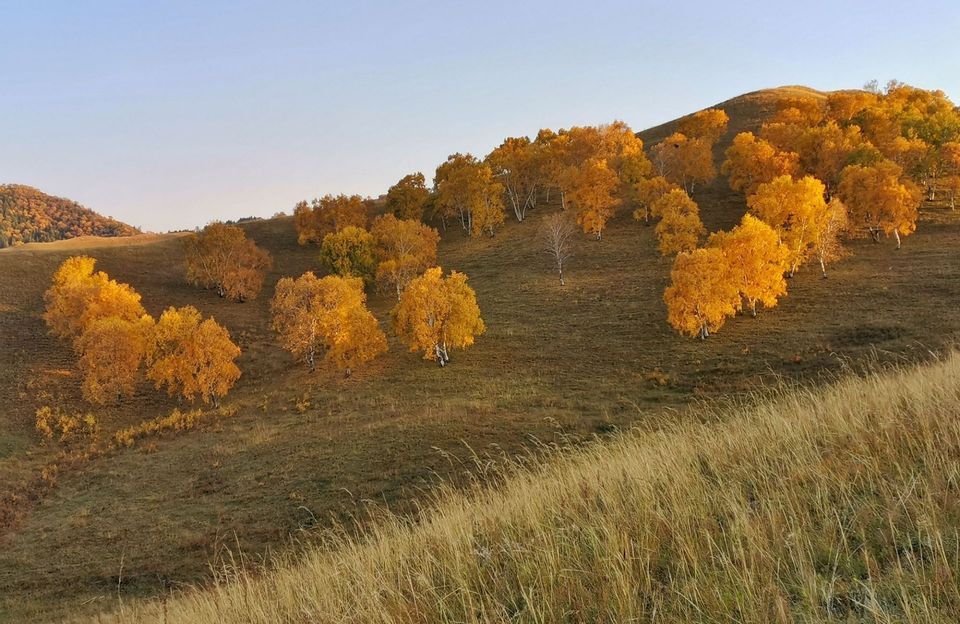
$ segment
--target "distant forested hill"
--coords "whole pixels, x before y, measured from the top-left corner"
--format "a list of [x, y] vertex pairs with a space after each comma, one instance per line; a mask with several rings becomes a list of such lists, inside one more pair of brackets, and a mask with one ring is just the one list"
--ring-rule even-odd
[[128, 236], [139, 233], [136, 228], [99, 214], [71, 200], [49, 195], [29, 186], [10, 184], [0, 186], [0, 248], [28, 242], [46, 242], [88, 235], [109, 237]]

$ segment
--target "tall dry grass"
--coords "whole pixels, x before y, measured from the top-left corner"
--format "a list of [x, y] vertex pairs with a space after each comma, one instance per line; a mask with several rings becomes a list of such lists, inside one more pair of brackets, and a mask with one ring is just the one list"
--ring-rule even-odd
[[103, 622], [277, 623], [552, 622], [955, 622], [960, 620], [960, 355], [921, 368], [893, 370], [840, 380], [821, 390], [780, 390], [760, 403], [714, 410], [701, 418], [654, 432], [637, 432], [507, 474], [501, 488], [460, 494], [446, 491], [436, 505], [416, 520], [388, 519], [369, 530], [364, 539], [333, 537], [256, 578], [239, 573], [204, 590], [188, 592], [164, 601], [126, 607]]

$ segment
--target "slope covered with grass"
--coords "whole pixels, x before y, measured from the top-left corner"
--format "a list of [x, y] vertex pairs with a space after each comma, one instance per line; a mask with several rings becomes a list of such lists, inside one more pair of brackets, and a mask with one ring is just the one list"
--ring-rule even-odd
[[[852, 241], [850, 257], [836, 264], [826, 281], [814, 270], [799, 271], [777, 308], [733, 319], [706, 342], [679, 337], [667, 324], [663, 296], [671, 265], [659, 256], [654, 232], [623, 211], [606, 228], [602, 242], [578, 233], [561, 288], [538, 231], [543, 219], [561, 209], [555, 196], [519, 223], [509, 220], [494, 238], [468, 239], [452, 226], [439, 243], [439, 264], [468, 274], [488, 331], [442, 371], [406, 348], [389, 332], [390, 350], [365, 370], [350, 377], [324, 367], [312, 373], [281, 349], [270, 326], [269, 301], [279, 278], [323, 270], [317, 246], [299, 247], [291, 217], [242, 223], [249, 236], [274, 257], [260, 298], [239, 305], [187, 284], [184, 274], [182, 236], [166, 235], [76, 239], [0, 250], [0, 394], [8, 399], [0, 413], [0, 621], [35, 622], [99, 611], [207, 579], [212, 562], [239, 548], [246, 554], [248, 569], [295, 540], [312, 542], [323, 528], [382, 506], [404, 515], [428, 501], [438, 479], [454, 485], [465, 483], [472, 456], [512, 457], [534, 444], [586, 440], [636, 425], [685, 420], [687, 407], [701, 400], [754, 391], [782, 377], [812, 385], [845, 362], [875, 355], [886, 362], [924, 360], [960, 335], [959, 216], [943, 203], [923, 205], [918, 231], [896, 252], [891, 242]], [[95, 409], [82, 400], [75, 356], [69, 346], [50, 335], [40, 316], [49, 279], [64, 258], [90, 254], [110, 276], [135, 288], [154, 317], [167, 306], [192, 305], [229, 329], [241, 350], [242, 376], [224, 403], [231, 418], [209, 418], [200, 429], [149, 437], [129, 448], [75, 461], [62, 455], [85, 450], [44, 440], [35, 429], [36, 410], [53, 406], [72, 414]], [[102, 439], [185, 407], [143, 382], [132, 400], [96, 409]], [[712, 231], [734, 225], [745, 211], [743, 196], [729, 190], [723, 177], [695, 193], [705, 225]], [[730, 100], [731, 124], [755, 123], [783, 92], [777, 89]], [[394, 296], [370, 291], [369, 307], [387, 330]], [[45, 469], [56, 464], [54, 482], [36, 487]]]
[[463, 494], [444, 492], [435, 508], [410, 521], [391, 517], [359, 539], [333, 537], [257, 580], [241, 573], [212, 588], [144, 608], [131, 608], [109, 622], [385, 622], [789, 622], [802, 621], [945, 622], [960, 618], [960, 495], [960, 356], [930, 365], [847, 378], [821, 390], [782, 390], [756, 403], [700, 410], [700, 421], [672, 425], [658, 431], [627, 434], [550, 462], [507, 471], [502, 486]]

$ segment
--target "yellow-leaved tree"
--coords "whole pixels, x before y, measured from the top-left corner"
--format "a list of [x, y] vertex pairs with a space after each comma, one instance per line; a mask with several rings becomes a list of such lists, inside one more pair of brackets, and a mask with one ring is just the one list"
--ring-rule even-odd
[[424, 174], [419, 172], [405, 176], [389, 189], [386, 196], [386, 208], [400, 219], [422, 220], [429, 195], [429, 191], [426, 186]]
[[815, 255], [820, 265], [823, 279], [827, 277], [827, 265], [846, 256], [847, 251], [843, 244], [842, 238], [849, 230], [849, 215], [845, 204], [837, 197], [833, 197], [827, 205], [828, 215], [824, 226], [815, 244]]
[[232, 341], [228, 331], [212, 318], [203, 319], [199, 311], [191, 305], [179, 308], [170, 307], [162, 313], [154, 328], [153, 339], [147, 346], [147, 378], [155, 383], [158, 389], [165, 385], [170, 396], [178, 395], [189, 401], [199, 398], [205, 403], [219, 404], [219, 399], [227, 394], [242, 373], [234, 362], [240, 354], [240, 349]]
[[452, 155], [443, 163], [437, 167], [434, 180], [435, 197], [434, 204], [436, 214], [441, 218], [444, 229], [448, 219], [458, 218], [465, 232], [470, 236], [478, 237], [485, 233], [492, 236], [496, 227], [504, 222], [503, 192], [505, 188], [494, 177], [491, 167], [469, 154], [457, 154]]
[[420, 276], [410, 282], [393, 311], [393, 327], [398, 336], [407, 344], [411, 351], [423, 351], [425, 359], [434, 360], [442, 367], [450, 362], [449, 350], [467, 348], [473, 344], [476, 336], [481, 335], [485, 330], [474, 291], [467, 283], [467, 276], [454, 270], [445, 278], [441, 268], [434, 267], [427, 270]]
[[406, 219], [398, 219], [389, 213], [374, 220], [371, 230], [375, 243], [375, 251], [378, 262], [376, 273], [376, 280], [382, 290], [394, 290], [398, 298], [409, 282], [429, 267], [435, 265], [439, 238], [437, 230], [418, 221]]
[[678, 125], [678, 132], [695, 139], [702, 139], [712, 146], [726, 133], [729, 120], [727, 113], [721, 109], [705, 109], [681, 119]]
[[751, 132], [743, 132], [736, 135], [731, 145], [725, 152], [726, 159], [721, 166], [721, 173], [728, 176], [728, 184], [732, 190], [742, 192], [748, 196], [754, 193], [758, 185], [769, 182], [780, 175], [793, 175], [797, 172], [799, 164], [797, 154], [779, 150], [766, 140], [756, 138]]
[[133, 395], [149, 345], [153, 339], [154, 321], [150, 316], [144, 315], [139, 319], [129, 320], [114, 316], [97, 319], [87, 326], [76, 342], [79, 355], [78, 366], [83, 377], [82, 390], [84, 398], [90, 402], [102, 404], [119, 400]]
[[327, 276], [319, 279], [310, 271], [297, 278], [283, 278], [277, 284], [275, 294], [271, 303], [272, 325], [278, 336], [281, 346], [314, 369], [318, 352], [325, 350], [324, 359], [349, 373], [387, 350], [386, 338], [373, 314], [368, 309], [361, 279]]
[[52, 332], [60, 338], [74, 340], [95, 320], [111, 316], [130, 321], [137, 320], [146, 313], [140, 302], [140, 295], [128, 285], [114, 281], [105, 272], [94, 272], [96, 260], [86, 256], [77, 256], [66, 259], [54, 274], [52, 284], [43, 296], [46, 306], [43, 317]]
[[659, 242], [660, 253], [665, 256], [691, 251], [696, 248], [701, 237], [707, 232], [700, 218], [698, 205], [691, 199], [683, 189], [675, 188], [660, 197], [653, 205], [653, 212], [661, 216], [661, 220], [656, 227], [655, 232]]
[[737, 284], [733, 281], [726, 257], [719, 248], [702, 248], [680, 254], [676, 257], [671, 273], [671, 283], [665, 291], [664, 298], [668, 313], [668, 323], [681, 334], [704, 339], [723, 325], [727, 317], [735, 314], [740, 300]]
[[662, 176], [647, 177], [634, 184], [632, 195], [638, 206], [633, 213], [634, 219], [643, 221], [645, 225], [649, 224], [651, 218], [661, 216], [653, 210], [656, 202], [667, 193], [678, 187]]
[[866, 228], [875, 242], [879, 241], [880, 234], [894, 235], [899, 250], [902, 237], [915, 231], [922, 194], [920, 187], [908, 180], [902, 178], [902, 169], [893, 162], [884, 161], [874, 166], [849, 165], [843, 170], [839, 187], [839, 195], [850, 211], [850, 219], [852, 223]]
[[356, 277], [362, 279], [364, 283], [370, 283], [373, 279], [377, 267], [377, 263], [374, 250], [374, 237], [363, 228], [348, 226], [338, 231], [328, 234], [324, 238], [321, 248], [320, 259], [333, 273], [342, 277]]
[[614, 214], [621, 201], [616, 195], [621, 182], [615, 171], [609, 168], [606, 160], [590, 160], [571, 172], [568, 185], [565, 195], [575, 211], [576, 221], [582, 228], [585, 233], [593, 233], [597, 240], [601, 239], [603, 230], [607, 222]]
[[215, 222], [208, 225], [200, 232], [184, 240], [187, 281], [202, 288], [215, 289], [219, 296], [241, 301], [254, 299], [261, 289], [265, 274], [272, 266], [271, 256], [248, 238], [241, 227]]
[[776, 306], [779, 298], [788, 291], [784, 277], [789, 261], [789, 251], [779, 238], [775, 230], [766, 223], [747, 213], [738, 225], [728, 232], [713, 233], [708, 240], [708, 246], [723, 251], [730, 273], [730, 278], [739, 290], [741, 302], [746, 304], [752, 316], [756, 316], [758, 303], [768, 308]]
[[757, 187], [756, 192], [747, 199], [748, 206], [755, 215], [776, 230], [780, 239], [787, 247], [790, 253], [788, 274], [792, 276], [800, 265], [808, 260], [814, 252], [816, 243], [827, 223], [829, 216], [826, 202], [824, 198], [825, 188], [823, 182], [809, 175], [795, 181], [790, 175], [783, 175]]
[[309, 243], [320, 244], [327, 234], [339, 231], [347, 226], [366, 227], [368, 219], [368, 205], [360, 195], [347, 196], [342, 194], [335, 196], [329, 194], [314, 200], [309, 204], [305, 201], [298, 202], [294, 211], [294, 220], [299, 244], [304, 245]]
[[707, 184], [717, 176], [713, 160], [712, 143], [705, 138], [692, 138], [677, 131], [653, 147], [652, 152], [654, 164], [659, 174], [665, 177], [670, 181], [683, 187], [688, 194], [693, 192], [698, 183]]

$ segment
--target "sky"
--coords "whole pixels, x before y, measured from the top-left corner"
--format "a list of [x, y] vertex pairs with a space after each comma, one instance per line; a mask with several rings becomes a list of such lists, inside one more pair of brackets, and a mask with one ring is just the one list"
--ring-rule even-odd
[[960, 1], [805, 1], [511, 2], [401, 1], [389, 2], [107, 1], [0, 1], [0, 183], [25, 183], [150, 231], [199, 227], [212, 220], [290, 212], [297, 201], [333, 192], [378, 196], [405, 174], [422, 170], [430, 181], [435, 167], [454, 151], [484, 155], [508, 136], [535, 135], [538, 129], [624, 120], [638, 131], [751, 90], [798, 83], [820, 89], [857, 88], [869, 80], [894, 78], [920, 87], [940, 89], [960, 101]]

